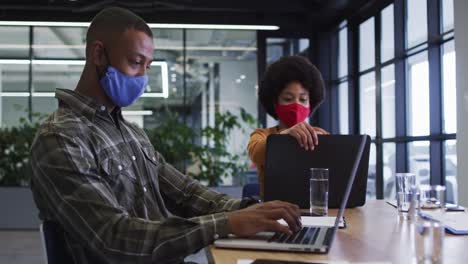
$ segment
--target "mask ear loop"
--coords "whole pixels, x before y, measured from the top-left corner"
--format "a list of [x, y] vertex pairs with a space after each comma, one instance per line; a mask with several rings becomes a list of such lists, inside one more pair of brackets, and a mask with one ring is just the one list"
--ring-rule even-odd
[[110, 61], [109, 56], [105, 47], [103, 47], [103, 52], [106, 59], [107, 63], [108, 66], [107, 67], [112, 66], [111, 65]]
[[[105, 47], [103, 47], [103, 52], [107, 63], [106, 70], [107, 72], [107, 68], [110, 66], [111, 66], [109, 57], [107, 51]], [[97, 66], [95, 69], [96, 70], [96, 74], [98, 78], [99, 81], [105, 74], [106, 73], [100, 74]]]

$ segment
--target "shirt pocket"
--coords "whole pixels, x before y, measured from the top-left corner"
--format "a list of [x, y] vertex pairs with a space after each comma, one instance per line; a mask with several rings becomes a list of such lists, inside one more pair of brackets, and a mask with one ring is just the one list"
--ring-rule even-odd
[[142, 146], [142, 151], [144, 155], [146, 162], [148, 165], [148, 169], [155, 170], [157, 171], [158, 167], [159, 169], [160, 163], [158, 153], [156, 153], [153, 147], [153, 146], [145, 144], [143, 145]]
[[104, 154], [100, 162], [100, 166], [102, 170], [102, 176], [109, 185], [114, 193], [114, 195], [121, 205], [128, 209], [132, 207], [138, 191], [138, 183], [133, 166], [131, 157], [122, 153], [114, 153], [110, 154]]
[[115, 183], [117, 181], [123, 176], [129, 180], [136, 181], [136, 178], [132, 170], [132, 161], [128, 155], [118, 154], [110, 154], [112, 155], [107, 155], [101, 160], [100, 164], [102, 169], [108, 178], [107, 180], [111, 183]]

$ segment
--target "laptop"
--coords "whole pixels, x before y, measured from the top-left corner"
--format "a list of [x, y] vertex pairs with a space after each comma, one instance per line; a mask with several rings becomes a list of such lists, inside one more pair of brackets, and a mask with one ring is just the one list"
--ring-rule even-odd
[[[319, 135], [319, 143], [313, 151], [307, 151], [299, 145], [296, 139], [288, 135], [270, 135], [267, 140], [264, 188], [264, 201], [282, 200], [296, 204], [303, 209], [309, 209], [309, 197], [310, 193], [309, 188], [310, 168], [329, 168], [329, 189], [328, 204], [329, 208], [339, 208], [350, 176], [350, 172], [353, 166], [363, 136], [359, 135]], [[370, 141], [370, 136], [364, 136], [366, 140], [364, 150], [360, 160], [356, 176], [347, 205], [348, 208], [361, 206], [365, 205], [367, 186], [367, 179], [369, 163]]]
[[240, 238], [233, 236], [226, 238], [217, 240], [213, 243], [216, 247], [227, 248], [254, 249], [265, 250], [288, 251], [305, 252], [324, 253], [328, 253], [331, 247], [336, 232], [339, 227], [340, 219], [342, 219], [344, 212], [351, 190], [367, 140], [366, 136], [361, 136], [359, 147], [357, 152], [354, 156], [354, 165], [348, 173], [349, 175], [346, 189], [343, 195], [342, 202], [337, 215], [335, 222], [333, 226], [303, 226], [300, 231], [295, 233], [290, 236], [282, 233], [266, 232], [262, 232], [250, 238]]

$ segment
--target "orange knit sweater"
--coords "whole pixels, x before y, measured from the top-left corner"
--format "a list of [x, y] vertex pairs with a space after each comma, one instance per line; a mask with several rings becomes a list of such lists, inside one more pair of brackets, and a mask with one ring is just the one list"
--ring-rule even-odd
[[251, 160], [257, 167], [257, 172], [259, 177], [260, 189], [260, 194], [263, 198], [264, 190], [265, 160], [266, 158], [266, 147], [267, 137], [272, 134], [278, 134], [282, 131], [275, 127], [270, 128], [262, 129], [260, 128], [255, 130], [250, 136], [250, 140], [247, 147], [249, 156]]

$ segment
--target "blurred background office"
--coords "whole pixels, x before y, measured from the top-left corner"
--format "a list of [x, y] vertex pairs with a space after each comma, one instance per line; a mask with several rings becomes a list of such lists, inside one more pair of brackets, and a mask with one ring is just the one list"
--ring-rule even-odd
[[[418, 182], [447, 185], [448, 200], [468, 205], [468, 195], [459, 190], [466, 190], [468, 180], [456, 176], [468, 170], [460, 159], [460, 154], [466, 154], [468, 133], [462, 114], [468, 103], [463, 100], [466, 67], [456, 67], [468, 59], [466, 51], [468, 36], [462, 29], [468, 24], [464, 0], [281, 0], [233, 1], [159, 1], [21, 0], [0, 2], [0, 211], [0, 229], [36, 229], [39, 222], [29, 189], [28, 149], [38, 122], [57, 108], [54, 92], [56, 88], [74, 89], [84, 64], [85, 33], [90, 20], [102, 8], [114, 5], [127, 8], [142, 16], [152, 27], [155, 43], [154, 62], [149, 72], [150, 81], [141, 99], [122, 111], [125, 117], [145, 129], [156, 148], [181, 170], [215, 188], [239, 197], [243, 184], [256, 182], [255, 168], [247, 158], [246, 148], [250, 133], [256, 127], [270, 127], [277, 122], [268, 116], [257, 100], [257, 85], [266, 67], [282, 56], [298, 54], [308, 57], [321, 70], [326, 83], [327, 95], [325, 102], [308, 122], [336, 134], [369, 134], [372, 138], [367, 191], [368, 199], [382, 199], [394, 197], [394, 176], [396, 172], [415, 172]], [[7, 259], [8, 253], [0, 253], [0, 262]]]

